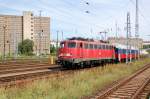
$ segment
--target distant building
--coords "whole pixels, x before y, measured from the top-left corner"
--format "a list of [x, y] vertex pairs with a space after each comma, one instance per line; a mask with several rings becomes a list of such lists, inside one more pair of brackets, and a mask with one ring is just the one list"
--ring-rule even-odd
[[23, 14], [23, 16], [9, 15], [0, 15], [0, 54], [4, 53], [4, 37], [5, 39], [5, 52], [6, 54], [11, 53], [17, 53], [17, 49], [18, 43], [24, 40], [24, 39], [28, 39], [33, 40], [34, 44], [34, 53], [38, 55], [41, 53], [42, 54], [49, 54], [50, 52], [50, 47], [49, 43], [50, 39], [50, 17], [39, 17], [33, 16], [33, 13], [29, 11], [24, 11]]
[[143, 44], [143, 49], [150, 49], [150, 41], [144, 41]]
[[[115, 44], [127, 45], [127, 40], [126, 38], [122, 37], [119, 38], [111, 37], [109, 38], [108, 39], [109, 43], [113, 44], [117, 43]], [[132, 46], [133, 47], [138, 48], [142, 48], [143, 40], [138, 38], [139, 39], [135, 38], [131, 38], [130, 40], [129, 38], [129, 43], [128, 44]]]
[[[57, 41], [53, 40], [51, 42], [50, 40], [50, 45], [56, 47], [57, 47]], [[58, 41], [58, 47], [60, 47], [60, 41]]]

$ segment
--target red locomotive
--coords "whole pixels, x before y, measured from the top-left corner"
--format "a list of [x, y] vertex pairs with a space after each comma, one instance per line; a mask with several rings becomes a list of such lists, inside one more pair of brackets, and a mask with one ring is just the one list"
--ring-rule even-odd
[[[121, 49], [117, 48], [114, 46], [108, 43], [104, 43], [99, 41], [90, 40], [86, 40], [70, 39], [61, 42], [60, 47], [58, 51], [58, 63], [62, 65], [63, 67], [68, 68], [74, 68], [78, 67], [91, 66], [97, 64], [102, 64], [107, 63], [120, 61], [124, 60], [125, 57], [126, 59], [126, 54], [124, 54], [125, 49]], [[133, 54], [131, 58], [134, 58], [138, 55], [134, 55], [136, 51], [131, 51]], [[123, 51], [123, 52], [120, 51], [124, 50]]]

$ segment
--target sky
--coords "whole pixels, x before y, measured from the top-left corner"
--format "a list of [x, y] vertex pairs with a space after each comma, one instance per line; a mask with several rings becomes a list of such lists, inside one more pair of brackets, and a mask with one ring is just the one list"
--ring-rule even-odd
[[[33, 12], [35, 16], [39, 16], [39, 12], [41, 9], [42, 13], [42, 16], [46, 16], [51, 18], [50, 28], [51, 36], [51, 40], [56, 40], [57, 34], [57, 30], [59, 35], [59, 40], [74, 37], [82, 37], [87, 38], [102, 39], [102, 35], [104, 38], [104, 34], [100, 35], [99, 32], [107, 31], [107, 37], [115, 37], [116, 35], [119, 37], [125, 37], [126, 35], [127, 12], [130, 12], [131, 28], [131, 34], [133, 38], [135, 35], [135, 0], [0, 0], [0, 14], [13, 15], [22, 15], [22, 11], [33, 11]], [[145, 40], [150, 40], [150, 12], [149, 14], [150, 6], [150, 0], [139, 0], [139, 36]], [[90, 11], [87, 14], [86, 11]], [[117, 25], [117, 30], [116, 27], [116, 23]], [[62, 35], [62, 31], [63, 33], [63, 38]]]

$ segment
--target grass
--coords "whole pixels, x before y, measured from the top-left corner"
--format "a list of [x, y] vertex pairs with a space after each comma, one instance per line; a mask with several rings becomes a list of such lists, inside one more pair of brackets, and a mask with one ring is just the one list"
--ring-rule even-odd
[[104, 67], [92, 68], [90, 70], [86, 70], [80, 71], [68, 77], [62, 78], [57, 78], [45, 79], [37, 81], [35, 81], [22, 87], [18, 86], [10, 88], [0, 88], [0, 99], [78, 99], [82, 97], [82, 96], [86, 96], [90, 95], [97, 90], [98, 90], [111, 83], [123, 77], [125, 77], [131, 74], [141, 67], [145, 64], [149, 62], [150, 62], [150, 59], [146, 59], [136, 62], [133, 63], [129, 65], [123, 64], [118, 64], [108, 65]]
[[[41, 57], [37, 56], [31, 56], [19, 55], [21, 56], [17, 56], [16, 58], [13, 56], [7, 56], [5, 59], [5, 61], [10, 61], [15, 60], [19, 62], [23, 62], [25, 60], [35, 60], [40, 61], [38, 60], [43, 61], [44, 61], [44, 62], [49, 60], [51, 56], [50, 55], [44, 56], [39, 56]], [[0, 62], [4, 61], [3, 57], [1, 55], [0, 58]], [[53, 57], [55, 57], [54, 55]]]

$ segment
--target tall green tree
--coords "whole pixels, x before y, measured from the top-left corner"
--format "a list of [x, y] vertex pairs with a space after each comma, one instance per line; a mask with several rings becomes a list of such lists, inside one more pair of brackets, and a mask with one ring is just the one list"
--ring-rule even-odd
[[52, 54], [56, 54], [56, 50], [57, 50], [55, 46], [54, 45], [50, 45], [50, 53]]
[[20, 54], [29, 55], [33, 55], [33, 50], [34, 42], [32, 40], [26, 39], [24, 40], [23, 41], [19, 43], [18, 48], [18, 50]]

